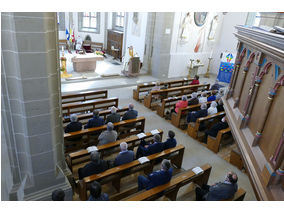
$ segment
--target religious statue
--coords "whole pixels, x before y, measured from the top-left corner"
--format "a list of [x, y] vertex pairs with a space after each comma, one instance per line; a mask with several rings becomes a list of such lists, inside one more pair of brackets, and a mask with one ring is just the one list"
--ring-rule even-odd
[[214, 17], [211, 22], [210, 29], [208, 36], [208, 40], [213, 40], [215, 39], [216, 31], [218, 24], [218, 15], [214, 16]]
[[181, 41], [188, 42], [189, 38], [189, 34], [190, 30], [189, 27], [191, 22], [190, 13], [188, 12], [184, 18], [181, 26], [181, 36], [180, 34]]

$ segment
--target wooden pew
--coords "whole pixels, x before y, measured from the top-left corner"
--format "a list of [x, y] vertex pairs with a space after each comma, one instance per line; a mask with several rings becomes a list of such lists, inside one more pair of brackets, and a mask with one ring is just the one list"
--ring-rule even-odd
[[[178, 128], [180, 128], [181, 124], [181, 122], [182, 118], [187, 116], [188, 112], [195, 111], [201, 110], [200, 109], [201, 104], [197, 104], [195, 105], [191, 105], [185, 108], [180, 109], [178, 113], [172, 113], [171, 116], [171, 123]], [[207, 106], [208, 106], [212, 103], [210, 102], [206, 102]]]
[[152, 108], [153, 96], [159, 96], [159, 100], [160, 99], [160, 95], [162, 95], [166, 97], [167, 98], [173, 96], [177, 96], [182, 95], [196, 91], [205, 90], [209, 90], [209, 88], [210, 84], [201, 84], [197, 85], [191, 85], [179, 87], [164, 89], [163, 89], [156, 91], [151, 91], [148, 95], [144, 97], [144, 106], [151, 109]]
[[198, 133], [201, 122], [203, 122], [214, 118], [214, 119], [225, 115], [225, 114], [224, 110], [223, 112], [219, 112], [212, 115], [206, 116], [207, 117], [198, 118], [195, 123], [189, 123], [188, 126], [187, 131], [188, 135], [195, 139], [198, 139]]
[[[148, 92], [152, 90], [152, 89], [155, 85], [156, 82], [150, 82], [152, 83], [148, 83], [138, 84], [136, 89], [133, 90], [133, 99], [138, 101], [144, 98], [140, 98], [140, 93]], [[187, 85], [194, 79], [190, 78], [185, 78], [183, 79], [177, 80], [173, 80], [164, 82], [160, 82], [160, 86], [162, 86], [166, 84], [168, 84], [168, 88], [178, 87], [182, 86]]]
[[[84, 149], [90, 146], [97, 145], [98, 141], [98, 138], [99, 134], [107, 129], [107, 125], [103, 125], [103, 126], [85, 129], [78, 131], [64, 134], [64, 139], [65, 153], [67, 153], [75, 151], [82, 149]], [[134, 135], [144, 131], [145, 125], [145, 118], [143, 117], [139, 117], [139, 118], [122, 121], [113, 124], [114, 126], [114, 130], [116, 130], [118, 134], [118, 138], [121, 139], [131, 135]], [[134, 125], [130, 130], [130, 131], [125, 133], [121, 133], [121, 131], [124, 131], [125, 126], [132, 125], [130, 124]], [[72, 141], [73, 138], [77, 138], [79, 137], [82, 136], [82, 139], [78, 140]]]
[[[171, 108], [175, 107], [176, 103], [182, 99], [182, 96], [178, 96], [176, 97], [170, 97], [166, 99], [163, 99], [161, 104], [157, 105], [157, 114], [161, 116], [162, 117], [166, 116], [165, 115], [165, 110], [168, 109], [170, 111]], [[191, 93], [189, 94], [184, 94], [187, 96], [188, 100], [191, 98]], [[207, 94], [210, 94], [211, 92], [212, 91], [207, 91]], [[202, 93], [198, 93], [198, 96], [202, 95], [200, 94]]]
[[76, 102], [64, 104], [62, 104], [62, 110], [63, 116], [70, 116], [70, 114], [77, 113], [84, 113], [90, 111], [92, 112], [93, 110], [98, 109], [108, 109], [108, 108], [113, 106], [118, 107], [118, 98], [116, 97], [112, 97], [114, 98], [102, 99], [93, 100], [89, 100], [82, 102]]
[[243, 201], [245, 196], [246, 192], [243, 188], [238, 188], [238, 191], [235, 193], [233, 198], [225, 200], [223, 201]]
[[[82, 114], [77, 115], [78, 119], [82, 124], [86, 124], [90, 118], [91, 119], [93, 116], [93, 112], [90, 113]], [[102, 116], [105, 121], [106, 119], [106, 117], [111, 114], [111, 110], [109, 109], [107, 110], [103, 110], [99, 112], [99, 115], [101, 118]], [[117, 113], [118, 113], [122, 116], [123, 114], [129, 110], [129, 108], [127, 107], [123, 107], [125, 108], [117, 109]], [[70, 118], [71, 117], [67, 116], [63, 118], [63, 124], [66, 124], [63, 126], [65, 126], [70, 122]]]
[[241, 155], [240, 151], [237, 149], [233, 149], [232, 151], [231, 149], [230, 158], [230, 163], [235, 166], [241, 170], [245, 167], [244, 166]]
[[209, 135], [208, 134], [207, 143], [207, 148], [211, 150], [216, 153], [218, 153], [221, 141], [222, 141], [222, 137], [226, 134], [231, 132], [230, 128], [229, 127], [225, 129], [219, 131], [216, 138]]
[[93, 91], [88, 91], [72, 93], [62, 95], [62, 104], [71, 103], [80, 101], [84, 101], [98, 99], [103, 99], [108, 97], [108, 91], [105, 89], [101, 90]]
[[138, 201], [155, 200], [164, 195], [170, 199], [170, 200], [175, 201], [177, 197], [177, 194], [180, 188], [192, 182], [193, 182], [199, 185], [206, 184], [208, 183], [208, 180], [212, 169], [211, 165], [207, 164], [204, 165], [200, 167], [204, 170], [203, 173], [196, 175], [191, 169], [173, 177], [169, 183], [162, 185], [156, 187], [149, 190], [144, 190], [133, 195], [123, 200], [130, 201]]
[[183, 145], [179, 145], [175, 147], [165, 150], [162, 152], [147, 156], [150, 161], [145, 163], [141, 165], [138, 160], [109, 169], [99, 174], [95, 174], [84, 178], [83, 180], [79, 180], [79, 196], [81, 200], [87, 200], [87, 190], [90, 184], [94, 181], [98, 181], [102, 184], [111, 182], [118, 192], [120, 191], [120, 182], [121, 178], [137, 172], [143, 170], [147, 174], [152, 173], [154, 165], [158, 163], [157, 159], [164, 158], [171, 158], [171, 162], [179, 168], [181, 168], [182, 161], [185, 147]]
[[[119, 150], [120, 152], [120, 149], [115, 149], [120, 147], [120, 143], [125, 141], [128, 145], [128, 150], [132, 150], [140, 144], [141, 139], [138, 138], [137, 135], [133, 135], [127, 138], [118, 140], [114, 142], [103, 145], [97, 146], [98, 150], [102, 159], [105, 155], [105, 153], [109, 155], [109, 154], [113, 154], [115, 150]], [[89, 159], [90, 153], [85, 149], [82, 150], [70, 153], [66, 156], [66, 161], [68, 166], [73, 173], [73, 166], [77, 164], [80, 164], [85, 162], [89, 162], [91, 160]], [[145, 137], [143, 139], [145, 140], [150, 139], [154, 136], [151, 132], [147, 132]], [[164, 130], [159, 129], [158, 130], [161, 137], [162, 139], [163, 131]], [[112, 150], [112, 152], [108, 151]]]

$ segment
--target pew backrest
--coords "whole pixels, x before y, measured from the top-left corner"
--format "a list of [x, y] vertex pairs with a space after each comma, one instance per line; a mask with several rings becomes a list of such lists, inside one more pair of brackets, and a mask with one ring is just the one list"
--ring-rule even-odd
[[80, 101], [84, 101], [98, 99], [103, 99], [108, 97], [108, 92], [105, 88], [104, 90], [90, 91], [79, 92], [75, 93], [71, 93], [62, 95], [62, 104], [71, 103]]

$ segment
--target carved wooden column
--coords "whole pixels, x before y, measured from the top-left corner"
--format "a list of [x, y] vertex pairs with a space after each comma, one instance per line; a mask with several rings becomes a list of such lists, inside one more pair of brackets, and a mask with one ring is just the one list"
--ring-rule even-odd
[[259, 87], [261, 83], [263, 76], [268, 73], [268, 71], [272, 64], [271, 62], [268, 62], [264, 67], [262, 72], [259, 75], [254, 78], [255, 81], [253, 82], [255, 83], [250, 90], [246, 105], [244, 108], [244, 113], [243, 111], [244, 118], [242, 119], [241, 128], [242, 128], [246, 127], [250, 118], [251, 113], [255, 102], [256, 97], [258, 93]]
[[256, 134], [252, 145], [254, 146], [257, 145], [262, 135], [262, 132], [266, 121], [272, 104], [273, 102], [274, 97], [276, 94], [279, 87], [284, 85], [284, 74], [283, 74], [279, 77], [279, 81], [277, 81], [273, 88], [273, 89], [270, 90], [268, 98], [268, 102], [266, 108], [265, 114], [262, 117], [262, 119], [259, 124], [258, 130]]
[[[282, 136], [278, 145], [273, 155], [272, 155], [270, 159], [270, 163], [275, 167], [273, 168], [277, 168], [282, 162], [280, 161], [283, 161], [284, 153], [284, 129], [282, 135]], [[283, 167], [282, 169], [284, 169]]]
[[231, 82], [229, 86], [229, 91], [226, 97], [226, 99], [229, 99], [233, 94], [234, 89], [237, 78], [239, 73], [240, 67], [241, 64], [246, 52], [246, 48], [244, 48], [241, 52], [236, 63], [236, 66], [234, 71], [233, 74]]
[[246, 64], [244, 68], [242, 77], [241, 82], [241, 86], [238, 96], [237, 94], [237, 98], [234, 105], [234, 108], [238, 106], [239, 102], [240, 95], [242, 94], [244, 83], [245, 83], [246, 75], [254, 58], [255, 54], [256, 53], [252, 53], [249, 58], [249, 59]]

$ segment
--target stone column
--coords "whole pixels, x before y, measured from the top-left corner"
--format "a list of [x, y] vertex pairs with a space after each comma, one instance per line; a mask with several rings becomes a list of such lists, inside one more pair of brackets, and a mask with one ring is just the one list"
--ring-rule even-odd
[[2, 47], [1, 52], [2, 61], [1, 84], [2, 91], [1, 95], [2, 151], [1, 159], [2, 181], [1, 183], [3, 192], [2, 196], [6, 200], [50, 200], [52, 190], [59, 188], [65, 189], [65, 200], [72, 200], [72, 192], [71, 187], [66, 177], [66, 165], [64, 160], [63, 141], [62, 115], [61, 110], [61, 91], [57, 41], [57, 26], [56, 13], [1, 13], [1, 33], [2, 37], [1, 42]]

